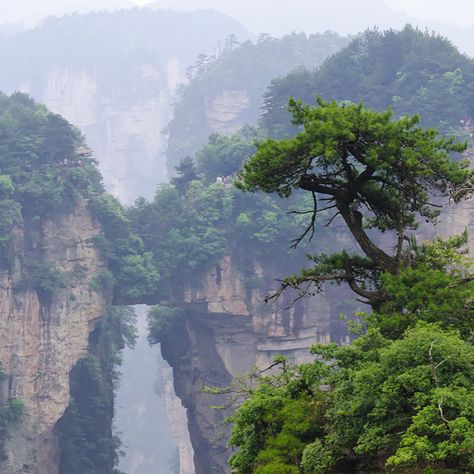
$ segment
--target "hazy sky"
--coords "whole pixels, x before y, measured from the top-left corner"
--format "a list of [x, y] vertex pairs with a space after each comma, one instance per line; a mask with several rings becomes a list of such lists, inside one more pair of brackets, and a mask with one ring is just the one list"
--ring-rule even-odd
[[20, 22], [29, 24], [51, 14], [62, 14], [70, 11], [122, 7], [152, 3], [158, 7], [191, 10], [201, 8], [212, 8], [227, 14], [241, 22], [251, 31], [257, 33], [263, 32], [278, 35], [293, 31], [305, 31], [309, 33], [328, 30], [334, 30], [344, 34], [357, 32], [376, 25], [382, 28], [392, 27], [399, 28], [408, 21], [422, 28], [434, 29], [449, 37], [452, 41], [471, 53], [474, 48], [474, 0], [0, 0], [0, 23], [11, 22]]
[[[119, 6], [124, 6], [128, 4], [143, 5], [151, 3], [155, 3], [166, 8], [192, 9], [201, 8], [213, 8], [231, 14], [236, 17], [245, 18], [256, 17], [255, 11], [265, 10], [269, 11], [278, 9], [298, 11], [304, 17], [308, 12], [315, 13], [320, 12], [323, 17], [326, 10], [333, 10], [330, 6], [335, 3], [343, 5], [350, 10], [352, 5], [360, 5], [371, 10], [379, 10], [385, 4], [394, 9], [404, 12], [408, 15], [425, 19], [456, 23], [463, 25], [474, 25], [474, 0], [468, 0], [345, 0], [341, 1], [327, 0], [0, 0], [0, 23], [11, 21], [20, 21], [24, 19], [28, 21], [59, 12], [70, 11], [79, 8], [101, 8]], [[340, 22], [345, 23], [351, 18], [345, 18], [344, 11], [339, 10]], [[359, 15], [371, 17], [370, 11], [362, 12]], [[258, 17], [252, 22], [257, 23]]]

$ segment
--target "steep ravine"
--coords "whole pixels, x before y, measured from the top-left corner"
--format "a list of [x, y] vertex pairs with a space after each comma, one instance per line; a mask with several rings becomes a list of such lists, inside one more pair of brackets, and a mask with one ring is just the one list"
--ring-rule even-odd
[[174, 391], [172, 370], [162, 358], [158, 347], [151, 347], [147, 341], [146, 306], [142, 305], [134, 308], [137, 315], [138, 337], [134, 348], [125, 348], [123, 352], [123, 363], [120, 369], [121, 374], [120, 385], [116, 393], [116, 407], [115, 426], [120, 435], [125, 456], [120, 460], [119, 469], [128, 474], [193, 474], [193, 452], [187, 430], [186, 411]]
[[[13, 430], [5, 445], [5, 457], [0, 460], [0, 473], [5, 474], [56, 474], [58, 470], [58, 449], [54, 426], [69, 404], [69, 373], [78, 360], [87, 353], [89, 335], [99, 318], [105, 313], [108, 303], [103, 295], [90, 289], [92, 280], [104, 266], [104, 262], [92, 241], [101, 232], [101, 228], [92, 217], [84, 202], [80, 202], [72, 214], [48, 220], [42, 224], [40, 238], [31, 245], [31, 239], [25, 238], [24, 229], [16, 229], [14, 237], [14, 262], [12, 270], [0, 269], [0, 358], [8, 377], [8, 395], [22, 400], [25, 404], [25, 411], [21, 424]], [[66, 279], [66, 286], [53, 291], [50, 298], [45, 298], [36, 288], [25, 288], [22, 282], [25, 261], [30, 266], [38, 262], [38, 254], [42, 254], [42, 262], [53, 262], [63, 271]]]

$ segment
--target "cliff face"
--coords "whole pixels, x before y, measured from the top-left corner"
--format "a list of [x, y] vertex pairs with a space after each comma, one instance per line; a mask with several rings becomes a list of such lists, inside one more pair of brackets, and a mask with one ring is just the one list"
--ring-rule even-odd
[[226, 464], [229, 452], [226, 448], [228, 427], [223, 423], [230, 410], [217, 410], [210, 407], [228, 403], [228, 397], [222, 394], [218, 396], [201, 392], [203, 386], [227, 386], [234, 378], [247, 372], [255, 366], [261, 369], [270, 366], [276, 354], [284, 354], [299, 363], [312, 360], [308, 349], [313, 343], [334, 341], [343, 344], [349, 342], [348, 332], [339, 319], [339, 313], [343, 311], [344, 292], [337, 288], [338, 298], [331, 289], [326, 294], [300, 300], [288, 309], [291, 302], [291, 295], [286, 295], [284, 300], [277, 303], [263, 304], [263, 298], [270, 290], [276, 276], [275, 268], [256, 264], [253, 269], [253, 277], [260, 282], [257, 289], [252, 288], [243, 262], [239, 262], [236, 255], [229, 255], [204, 276], [201, 287], [186, 290], [180, 301], [174, 302], [187, 310], [186, 316], [162, 345], [163, 356], [173, 368], [176, 393], [188, 410], [188, 425], [195, 456], [196, 474], [229, 472]]
[[[440, 218], [440, 222], [436, 229], [437, 233], [443, 236], [459, 234], [466, 230], [468, 231], [468, 244], [470, 256], [474, 259], [474, 196], [469, 199], [463, 201], [459, 203], [449, 203], [443, 210], [443, 212]], [[472, 168], [474, 165], [474, 142], [471, 136], [471, 144], [464, 156], [470, 163]]]
[[61, 66], [54, 67], [46, 73], [43, 88], [33, 90], [30, 79], [23, 82], [17, 87], [23, 92], [33, 94], [37, 100], [43, 103], [52, 111], [61, 115], [83, 131], [91, 147], [100, 158], [100, 168], [107, 189], [123, 202], [130, 203], [138, 196], [152, 197], [157, 183], [166, 180], [166, 168], [163, 156], [166, 138], [162, 133], [171, 118], [174, 96], [178, 85], [184, 81], [184, 65], [176, 58], [169, 58], [163, 65], [144, 62], [134, 67], [133, 72], [122, 75], [121, 79], [109, 85], [110, 78], [104, 80], [102, 71], [96, 69]]
[[[47, 221], [40, 227], [41, 237], [31, 246], [23, 230], [18, 229], [14, 238], [15, 258], [12, 271], [1, 270], [0, 275], [0, 359], [9, 377], [4, 388], [8, 396], [23, 400], [25, 404], [25, 413], [20, 426], [13, 429], [5, 447], [5, 459], [0, 460], [0, 473], [5, 474], [56, 474], [58, 467], [57, 443], [54, 426], [69, 404], [69, 373], [78, 360], [87, 353], [88, 337], [96, 322], [105, 312], [107, 303], [103, 296], [91, 290], [90, 285], [97, 272], [104, 267], [104, 263], [93, 243], [93, 239], [101, 230], [82, 201], [72, 214]], [[35, 288], [24, 288], [22, 281], [23, 265], [37, 264], [38, 253], [42, 253], [42, 262], [53, 262], [65, 277], [65, 287], [53, 291], [51, 297], [45, 299]]]
[[224, 90], [211, 97], [205, 97], [205, 114], [209, 129], [213, 133], [227, 134], [235, 132], [245, 124], [245, 120], [243, 112], [249, 109], [251, 101], [247, 90]]

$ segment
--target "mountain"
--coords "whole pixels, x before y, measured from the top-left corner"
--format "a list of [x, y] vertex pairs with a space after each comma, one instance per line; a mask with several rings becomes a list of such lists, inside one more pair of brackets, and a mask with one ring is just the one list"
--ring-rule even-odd
[[0, 38], [0, 60], [4, 66], [0, 73], [0, 89], [8, 93], [18, 90], [26, 92], [79, 127], [87, 135], [89, 145], [95, 150], [108, 189], [125, 202], [131, 202], [140, 195], [152, 196], [157, 183], [167, 178], [164, 156], [165, 138], [160, 132], [166, 127], [172, 114], [174, 98], [178, 86], [185, 81], [186, 68], [193, 64], [199, 54], [214, 54], [218, 44], [231, 34], [243, 41], [249, 36], [240, 24], [221, 14], [209, 11], [185, 13], [134, 8], [127, 10], [71, 15], [59, 18], [49, 18], [36, 28], [22, 32], [12, 37]]

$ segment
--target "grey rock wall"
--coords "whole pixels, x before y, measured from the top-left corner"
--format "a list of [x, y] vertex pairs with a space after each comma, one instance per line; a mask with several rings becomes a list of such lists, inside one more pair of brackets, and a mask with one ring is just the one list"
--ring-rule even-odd
[[89, 332], [93, 329], [96, 322], [105, 312], [108, 303], [102, 295], [91, 290], [90, 284], [99, 271], [104, 268], [104, 262], [92, 242], [101, 230], [89, 213], [83, 201], [71, 215], [48, 221], [42, 226], [40, 242], [35, 245], [40, 247], [45, 261], [53, 263], [64, 273], [67, 286], [53, 292], [51, 299], [47, 301], [33, 288], [22, 288], [23, 261], [29, 266], [35, 263], [36, 249], [27, 246], [22, 229], [17, 229], [15, 237], [15, 260], [13, 271], [0, 269], [0, 359], [8, 376], [8, 396], [22, 400], [25, 404], [25, 412], [21, 425], [13, 429], [5, 445], [5, 459], [0, 459], [0, 473], [5, 474], [56, 474], [58, 467], [57, 441], [54, 426], [69, 405], [69, 373], [78, 360], [87, 353]]

